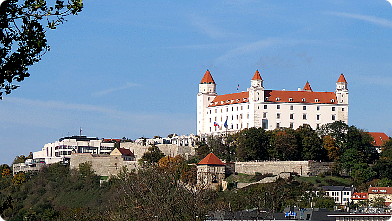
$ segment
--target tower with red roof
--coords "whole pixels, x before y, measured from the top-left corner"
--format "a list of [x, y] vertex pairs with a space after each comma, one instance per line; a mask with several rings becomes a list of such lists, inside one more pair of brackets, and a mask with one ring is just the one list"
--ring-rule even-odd
[[197, 182], [199, 187], [204, 188], [218, 188], [218, 186], [222, 185], [223, 182], [225, 178], [225, 163], [224, 163], [217, 157], [212, 153], [210, 153], [203, 159], [197, 164]]
[[201, 134], [202, 133], [206, 130], [205, 128], [206, 114], [205, 110], [209, 105], [212, 100], [217, 96], [216, 91], [216, 85], [208, 68], [202, 79], [199, 85], [199, 92], [197, 95], [197, 134]]

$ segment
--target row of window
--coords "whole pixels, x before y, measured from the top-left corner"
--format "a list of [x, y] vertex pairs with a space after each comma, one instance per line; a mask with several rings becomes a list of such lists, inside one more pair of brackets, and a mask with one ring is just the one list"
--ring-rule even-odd
[[[241, 113], [240, 115], [236, 115], [236, 120], [243, 119], [243, 117]], [[234, 115], [231, 115], [231, 120], [234, 120]], [[229, 120], [229, 116], [226, 116], [225, 120]], [[221, 115], [220, 120], [222, 122], [223, 122], [223, 118]], [[209, 122], [212, 123], [212, 118], [209, 118]], [[249, 114], [247, 114], [247, 119], [249, 119]], [[217, 121], [217, 117], [216, 118], [215, 116], [214, 121]]]
[[[234, 106], [230, 108], [228, 107], [226, 108], [226, 112], [229, 112], [229, 110], [233, 111], [235, 110]], [[243, 106], [237, 106], [236, 109], [237, 111], [242, 110], [243, 110]], [[290, 110], [294, 110], [294, 106], [292, 105], [290, 105]], [[207, 111], [207, 114], [212, 114], [212, 110], [208, 110], [210, 111]], [[276, 107], [278, 109], [282, 108], [280, 107], [282, 106], [278, 104]], [[332, 111], [335, 111], [336, 109], [336, 107], [331, 107]], [[264, 105], [264, 109], [268, 109], [268, 105]], [[306, 110], [307, 108], [307, 106], [303, 106], [303, 108], [301, 109]], [[317, 111], [321, 110], [320, 109], [320, 106], [317, 106]], [[215, 113], [219, 112], [218, 111], [218, 109], [215, 109]], [[222, 108], [221, 111], [221, 113], [223, 113], [223, 109], [225, 108]], [[248, 104], [247, 109], [249, 109], [249, 105]], [[340, 109], [343, 111], [344, 111], [344, 108]], [[259, 105], [258, 108], [259, 109], [260, 109]]]
[[[265, 97], [265, 101], [269, 101], [269, 97]], [[278, 97], [276, 97], [276, 101], [280, 101], [281, 99]], [[306, 98], [302, 98], [302, 102], [306, 102]], [[334, 103], [336, 101], [333, 99], [329, 100], [332, 102], [330, 103]], [[317, 102], [315, 103], [319, 102], [319, 99], [315, 99], [314, 102]], [[289, 98], [289, 101], [292, 102], [293, 100], [293, 98]]]
[[[242, 123], [240, 124], [236, 124], [236, 128], [234, 124], [229, 125], [227, 129], [243, 129], [243, 125]], [[214, 131], [222, 130], [226, 130], [226, 128], [224, 127], [215, 126], [214, 129]], [[249, 123], [247, 123], [246, 126], [246, 128], [249, 128]], [[210, 127], [210, 131], [211, 133], [213, 129], [211, 128], [213, 127]]]
[[[276, 117], [277, 119], [281, 119], [281, 113], [277, 113]], [[303, 114], [303, 118], [301, 119], [306, 120], [307, 120], [307, 114]], [[331, 115], [331, 119], [334, 120], [336, 119], [336, 115]], [[267, 118], [267, 114], [265, 111], [263, 114], [263, 118]], [[292, 112], [290, 115], [290, 119], [294, 119], [294, 115]], [[320, 115], [316, 115], [316, 120], [320, 120]]]

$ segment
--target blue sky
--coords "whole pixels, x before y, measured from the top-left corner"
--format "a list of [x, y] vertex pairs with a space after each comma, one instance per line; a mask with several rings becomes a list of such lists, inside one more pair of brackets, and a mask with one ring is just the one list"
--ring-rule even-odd
[[123, 0], [109, 1], [85, 0], [83, 11], [77, 16], [69, 17], [67, 22], [47, 34], [51, 49], [39, 63], [30, 68], [31, 76], [21, 83], [19, 88], [0, 100], [0, 163], [11, 163], [15, 156], [40, 150], [45, 143], [53, 142], [64, 136], [78, 134], [81, 126], [84, 135], [102, 138], [138, 138], [142, 136], [151, 137], [155, 135], [166, 136], [171, 133], [186, 134], [196, 133], [196, 98], [198, 84], [208, 68], [217, 84], [217, 93], [222, 94], [236, 92], [237, 84], [245, 92], [256, 69], [260, 71], [266, 89], [285, 90], [296, 90], [308, 81], [314, 91], [334, 91], [339, 74], [344, 72], [349, 88], [349, 124], [370, 131], [383, 132], [392, 137], [392, 100], [391, 96], [392, 78], [392, 5], [385, 0], [350, 0], [256, 1], [250, 0], [194, 1], [135, 1]]

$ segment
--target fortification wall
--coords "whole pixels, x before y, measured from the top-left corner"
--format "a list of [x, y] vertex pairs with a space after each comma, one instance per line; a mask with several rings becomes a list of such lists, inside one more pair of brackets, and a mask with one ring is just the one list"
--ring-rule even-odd
[[[195, 153], [195, 148], [190, 146], [179, 146], [172, 144], [159, 144], [155, 145], [167, 156], [169, 156], [173, 157], [177, 155], [181, 155], [188, 159], [188, 156], [194, 155]], [[144, 153], [148, 151], [149, 146], [148, 145], [144, 146], [136, 143], [128, 142], [124, 142], [120, 143], [120, 148], [130, 149], [134, 154], [137, 162], [141, 157], [142, 157]]]
[[296, 173], [301, 176], [308, 176], [317, 175], [320, 173], [325, 173], [329, 171], [329, 163], [322, 162], [308, 161], [265, 161], [261, 162], [235, 162], [235, 173], [242, 173], [252, 175], [256, 173], [266, 174], [269, 173], [276, 175], [286, 172], [292, 172]]
[[79, 165], [80, 163], [91, 162], [92, 168], [92, 169], [97, 175], [102, 176], [107, 176], [116, 175], [122, 170], [123, 166], [126, 166], [129, 171], [133, 169], [137, 169], [138, 165], [136, 161], [123, 161], [122, 158], [116, 160], [109, 156], [111, 155], [99, 156], [93, 156], [92, 154], [88, 153], [72, 153], [71, 155], [70, 166], [71, 169], [79, 169]]

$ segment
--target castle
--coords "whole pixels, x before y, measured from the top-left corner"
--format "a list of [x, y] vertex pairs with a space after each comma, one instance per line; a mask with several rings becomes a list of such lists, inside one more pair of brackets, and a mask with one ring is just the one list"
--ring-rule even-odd
[[336, 87], [335, 92], [314, 92], [310, 86], [308, 81], [302, 90], [295, 91], [275, 90], [264, 90], [263, 81], [258, 71], [256, 71], [251, 81], [251, 87], [245, 92], [220, 95], [216, 94], [216, 85], [209, 70], [207, 70], [199, 85], [199, 92], [197, 95], [197, 135], [208, 135], [239, 131], [245, 128], [258, 127], [262, 127], [268, 130], [272, 130], [276, 128], [285, 127], [295, 129], [304, 124], [308, 124], [314, 129], [318, 128], [322, 125], [336, 121], [341, 121], [348, 124], [348, 96], [347, 81], [342, 73], [336, 83]]

